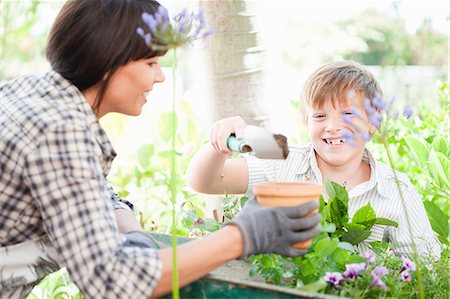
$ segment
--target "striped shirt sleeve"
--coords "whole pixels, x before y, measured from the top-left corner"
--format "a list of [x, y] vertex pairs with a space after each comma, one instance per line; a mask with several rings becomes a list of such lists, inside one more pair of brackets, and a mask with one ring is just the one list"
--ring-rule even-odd
[[[413, 257], [413, 246], [412, 241], [413, 239], [417, 249], [417, 253], [421, 256], [428, 256], [434, 259], [438, 259], [440, 257], [441, 249], [441, 245], [434, 234], [425, 209], [421, 196], [406, 176], [402, 175], [401, 182], [402, 191], [405, 201], [404, 205], [400, 204], [399, 225], [397, 228], [389, 228], [391, 241], [393, 245], [394, 252], [399, 255], [404, 256]], [[399, 200], [402, 200], [399, 195]]]

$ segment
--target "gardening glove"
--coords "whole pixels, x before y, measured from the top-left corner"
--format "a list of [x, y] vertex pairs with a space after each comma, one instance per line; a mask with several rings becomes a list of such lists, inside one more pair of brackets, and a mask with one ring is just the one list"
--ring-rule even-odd
[[241, 258], [256, 254], [269, 253], [275, 253], [287, 256], [293, 256], [304, 255], [308, 249], [297, 249], [292, 247], [295, 243], [306, 241], [320, 233], [320, 224], [321, 218], [320, 214], [307, 216], [319, 207], [319, 201], [314, 201], [308, 202], [302, 205], [293, 207], [263, 207], [259, 205], [253, 196], [244, 207], [234, 220], [226, 223], [238, 226], [243, 238], [243, 253]]
[[157, 244], [149, 234], [143, 231], [132, 231], [125, 234], [126, 239], [124, 243], [124, 246], [129, 247], [133, 247], [150, 248], [159, 249], [159, 247]]

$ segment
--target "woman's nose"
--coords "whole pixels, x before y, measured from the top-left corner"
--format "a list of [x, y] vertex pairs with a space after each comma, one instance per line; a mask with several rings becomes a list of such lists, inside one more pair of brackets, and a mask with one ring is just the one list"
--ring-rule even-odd
[[158, 64], [158, 68], [155, 74], [155, 76], [154, 81], [159, 83], [165, 81], [165, 76], [164, 72], [163, 72], [161, 67]]

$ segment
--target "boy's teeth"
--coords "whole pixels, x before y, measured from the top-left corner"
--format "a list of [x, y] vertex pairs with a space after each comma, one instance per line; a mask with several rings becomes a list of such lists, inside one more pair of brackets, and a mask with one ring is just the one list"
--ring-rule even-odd
[[326, 141], [328, 144], [337, 145], [335, 144], [340, 144], [344, 143], [344, 139], [343, 139], [337, 138], [339, 139], [326, 139]]

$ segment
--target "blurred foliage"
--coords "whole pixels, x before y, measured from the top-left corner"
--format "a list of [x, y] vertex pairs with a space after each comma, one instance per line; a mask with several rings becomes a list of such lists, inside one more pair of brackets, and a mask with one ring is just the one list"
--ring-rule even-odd
[[423, 19], [420, 27], [413, 33], [408, 32], [405, 19], [394, 13], [388, 14], [375, 8], [370, 8], [361, 13], [339, 21], [323, 20], [306, 23], [301, 18], [287, 19], [286, 30], [283, 34], [282, 42], [283, 56], [290, 65], [301, 68], [307, 65], [313, 65], [341, 59], [353, 60], [366, 65], [378, 65], [382, 66], [393, 65], [424, 65], [445, 66], [448, 62], [448, 54], [447, 35], [438, 31], [432, 27], [431, 19]]
[[431, 20], [427, 19], [423, 19], [421, 25], [414, 34], [410, 34], [406, 29], [405, 20], [401, 18], [388, 16], [383, 14], [376, 10], [367, 10], [362, 14], [346, 20], [337, 22], [337, 26], [343, 31], [358, 36], [364, 46], [361, 50], [354, 50], [350, 49], [342, 53], [344, 58], [355, 60], [365, 65], [379, 65], [383, 66], [388, 65], [446, 65], [448, 58], [447, 37], [445, 34], [437, 32], [431, 25]]
[[[414, 112], [413, 117], [408, 120], [403, 118], [396, 119], [396, 132], [389, 137], [389, 145], [391, 149], [396, 170], [406, 173], [425, 201], [429, 201], [435, 204], [448, 216], [450, 212], [449, 197], [450, 199], [450, 185], [449, 160], [450, 150], [449, 146], [450, 118], [450, 93], [448, 83], [444, 82], [436, 82], [436, 92], [440, 102], [434, 106], [427, 101], [422, 102], [417, 105], [412, 107]], [[374, 153], [376, 157], [387, 164], [388, 160], [382, 145], [371, 142], [368, 145]]]
[[[1, 41], [0, 48], [0, 57], [2, 61], [0, 65], [0, 82], [5, 80], [15, 73], [13, 69], [19, 64], [33, 63], [34, 60], [43, 57], [43, 50], [45, 42], [45, 31], [38, 30], [36, 26], [39, 20], [38, 9], [41, 4], [39, 0], [24, 1], [14, 0], [12, 1], [0, 1], [0, 9], [1, 13], [0, 26], [0, 37]], [[9, 71], [13, 74], [8, 75]]]

